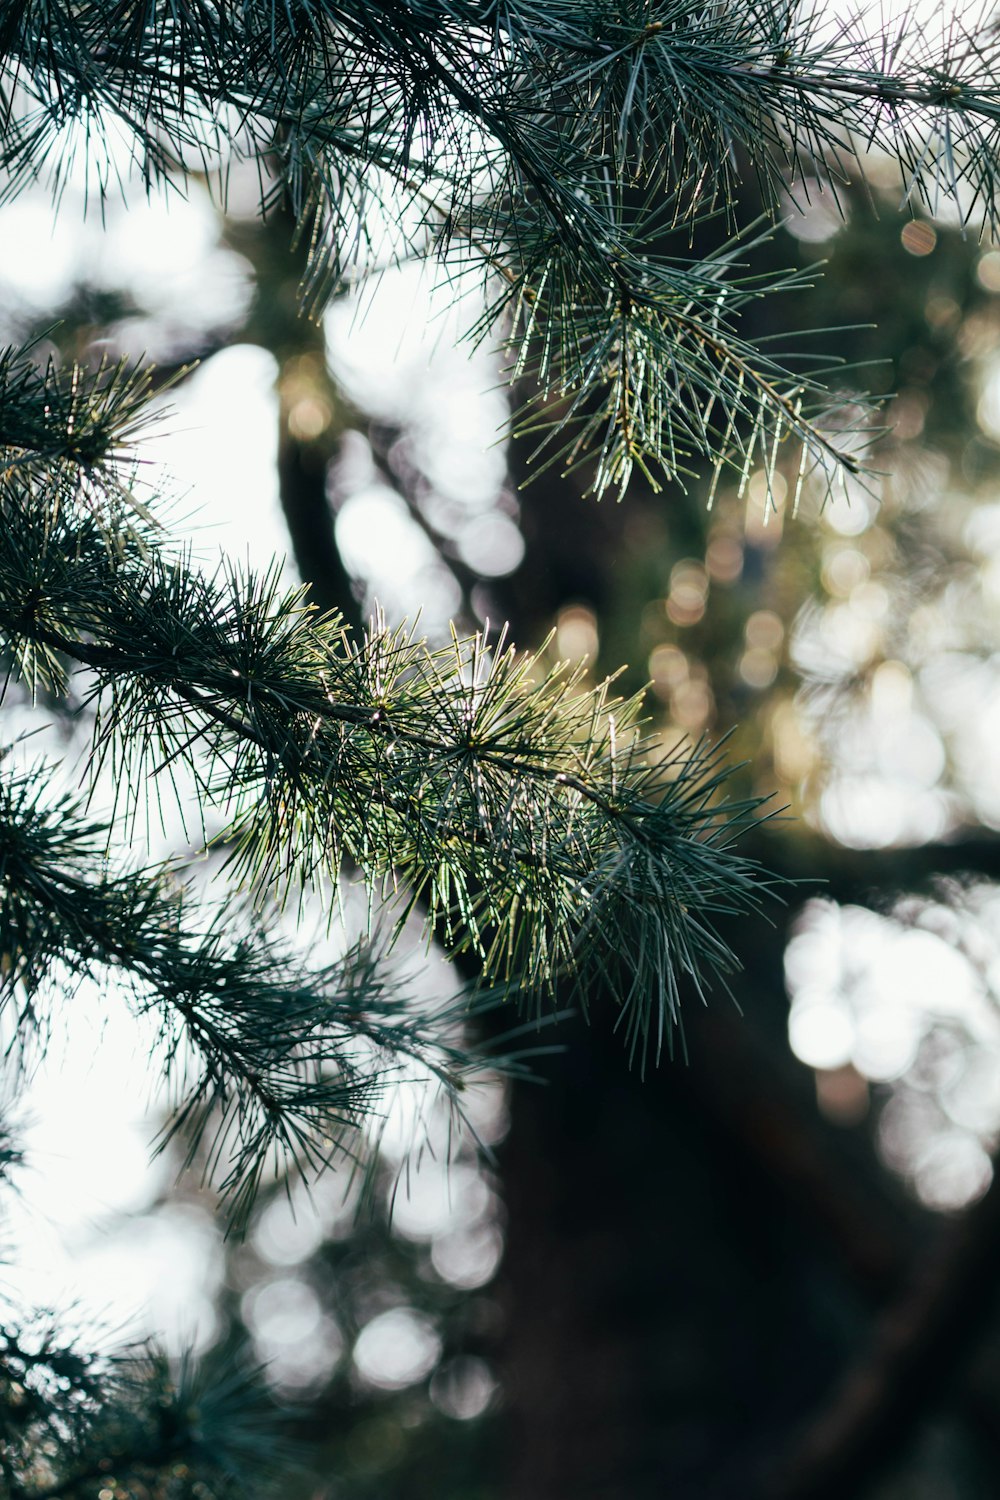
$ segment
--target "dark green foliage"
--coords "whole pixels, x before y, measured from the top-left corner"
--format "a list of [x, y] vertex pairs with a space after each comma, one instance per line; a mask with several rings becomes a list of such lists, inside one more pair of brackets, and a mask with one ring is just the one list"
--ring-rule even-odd
[[157, 1353], [139, 1348], [117, 1356], [89, 1354], [47, 1325], [15, 1330], [0, 1327], [0, 1468], [6, 1500], [89, 1500], [100, 1491], [170, 1500], [241, 1500], [252, 1490], [278, 1481], [296, 1461], [296, 1448], [282, 1429], [288, 1427], [267, 1393], [258, 1370], [230, 1362], [225, 1369], [207, 1362], [199, 1368], [187, 1361], [176, 1371]]
[[413, 632], [376, 625], [355, 643], [335, 616], [318, 616], [300, 592], [282, 593], [277, 575], [199, 574], [109, 495], [104, 509], [64, 499], [52, 506], [14, 469], [0, 492], [0, 624], [27, 680], [58, 685], [70, 660], [92, 669], [97, 713], [95, 759], [109, 760], [130, 812], [150, 775], [188, 763], [204, 802], [230, 818], [231, 865], [243, 879], [282, 890], [351, 863], [382, 899], [401, 889], [408, 905], [419, 902], [452, 951], [474, 951], [486, 982], [511, 986], [529, 1000], [569, 979], [584, 998], [598, 968], [608, 972], [632, 1034], [658, 1049], [676, 1018], [678, 976], [732, 968], [732, 955], [713, 933], [710, 914], [756, 905], [757, 874], [727, 847], [759, 804], [727, 806], [715, 796], [721, 780], [716, 758], [702, 751], [672, 763], [647, 762], [636, 726], [640, 698], [623, 703], [558, 669], [536, 680], [538, 661], [480, 637], [433, 651]]
[[47, 479], [57, 477], [68, 483], [111, 483], [121, 461], [135, 461], [131, 446], [149, 420], [150, 372], [122, 365], [114, 370], [102, 370], [96, 380], [60, 379], [51, 361], [41, 370], [25, 356], [31, 351], [8, 349], [0, 353], [0, 441], [7, 465], [47, 464]]
[[938, 40], [909, 14], [885, 31], [876, 16], [826, 17], [818, 5], [773, 0], [751, 7], [722, 0], [642, 0], [628, 4], [365, 4], [313, 0], [299, 6], [96, 0], [74, 6], [35, 0], [6, 10], [5, 110], [0, 140], [8, 194], [41, 177], [57, 192], [83, 152], [99, 198], [119, 187], [120, 146], [150, 186], [208, 166], [224, 176], [234, 156], [255, 159], [289, 197], [311, 254], [303, 292], [309, 306], [320, 306], [343, 285], [407, 256], [440, 255], [454, 276], [470, 271], [485, 282], [489, 310], [478, 332], [505, 327], [514, 375], [530, 370], [542, 394], [555, 457], [567, 465], [596, 461], [595, 490], [624, 487], [635, 464], [654, 477], [684, 475], [695, 457], [772, 468], [790, 446], [792, 469], [821, 469], [826, 482], [857, 467], [857, 414], [849, 408], [831, 423], [830, 400], [810, 376], [740, 340], [740, 304], [783, 285], [744, 276], [732, 251], [700, 260], [684, 243], [683, 230], [720, 204], [732, 215], [741, 173], [749, 163], [773, 209], [788, 177], [796, 194], [833, 191], [862, 142], [896, 156], [907, 198], [932, 204], [968, 184], [975, 212], [993, 226], [998, 113], [996, 32], [972, 15], [955, 19]]

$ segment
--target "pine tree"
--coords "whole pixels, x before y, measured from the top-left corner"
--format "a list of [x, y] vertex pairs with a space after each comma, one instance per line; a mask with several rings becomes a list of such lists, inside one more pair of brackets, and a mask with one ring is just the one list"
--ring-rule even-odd
[[[0, 624], [9, 688], [58, 706], [80, 690], [92, 715], [91, 786], [119, 789], [109, 814], [48, 792], [49, 769], [20, 744], [7, 746], [0, 798], [0, 948], [11, 1059], [29, 1057], [78, 980], [100, 971], [161, 1026], [156, 1059], [178, 1101], [165, 1135], [211, 1170], [238, 1228], [269, 1170], [319, 1171], [338, 1153], [361, 1161], [385, 1091], [413, 1073], [461, 1119], [464, 1092], [481, 1069], [525, 1066], [517, 1024], [492, 1052], [470, 1042], [469, 1017], [510, 1000], [535, 1019], [556, 992], [585, 1009], [596, 983], [615, 997], [629, 1054], [643, 1063], [671, 1044], [684, 982], [699, 990], [737, 965], [715, 926], [719, 914], [757, 909], [767, 878], [730, 846], [761, 806], [724, 800], [724, 761], [707, 745], [665, 761], [642, 738], [640, 708], [485, 633], [438, 650], [378, 619], [358, 638], [271, 574], [199, 571], [137, 469], [151, 377], [123, 366], [86, 371], [39, 364], [29, 346], [0, 361]], [[224, 185], [228, 163], [247, 156], [260, 165], [265, 211], [287, 201], [310, 255], [301, 293], [307, 314], [388, 263], [430, 257], [459, 285], [478, 277], [486, 309], [470, 336], [504, 341], [511, 380], [530, 393], [519, 428], [539, 434], [539, 462], [583, 469], [595, 494], [621, 492], [637, 469], [654, 485], [688, 478], [700, 462], [787, 476], [796, 495], [855, 480], [874, 430], [856, 395], [823, 385], [832, 373], [741, 338], [740, 308], [803, 282], [752, 273], [755, 225], [738, 227], [740, 178], [752, 172], [775, 215], [783, 195], [833, 194], [872, 145], [898, 158], [906, 200], [934, 208], [943, 194], [992, 231], [997, 145], [996, 33], [984, 20], [955, 21], [939, 38], [905, 14], [889, 35], [788, 1], [627, 5], [209, 5], [200, 0], [109, 0], [71, 5], [24, 0], [0, 10], [4, 193], [47, 181], [56, 197], [82, 155], [95, 195], [171, 189], [197, 171]], [[15, 1500], [97, 1495], [242, 1496], [278, 1483], [288, 1455], [249, 1370], [171, 1369], [155, 1350], [112, 1361], [63, 1344], [53, 1328], [6, 1327], [0, 1374], [0, 1473]], [[409, 998], [377, 938], [323, 969], [310, 968], [283, 935], [276, 904], [353, 870], [396, 925], [414, 911], [480, 981], [435, 1014]], [[176, 785], [198, 788], [204, 841], [227, 852], [218, 890], [200, 896], [179, 867], [136, 867], [121, 852], [125, 833]], [[698, 227], [722, 213], [735, 231], [725, 250], [698, 258]], [[0, 1177], [17, 1171], [17, 1144], [0, 1140]]]

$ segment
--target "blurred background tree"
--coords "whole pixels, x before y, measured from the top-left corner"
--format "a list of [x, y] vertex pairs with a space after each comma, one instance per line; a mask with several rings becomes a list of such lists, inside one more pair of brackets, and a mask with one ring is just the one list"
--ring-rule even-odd
[[[409, 266], [385, 274], [366, 326], [346, 295], [316, 324], [297, 313], [302, 261], [287, 212], [256, 220], [255, 187], [234, 173], [224, 217], [196, 181], [155, 263], [157, 220], [126, 257], [130, 221], [109, 204], [109, 239], [90, 236], [62, 263], [46, 235], [47, 197], [5, 207], [8, 338], [34, 333], [60, 300], [52, 340], [66, 355], [147, 354], [166, 373], [203, 361], [174, 391], [175, 430], [197, 417], [212, 430], [222, 474], [265, 417], [274, 424], [268, 462], [297, 568], [321, 602], [361, 621], [376, 598], [394, 619], [424, 607], [427, 630], [507, 618], [517, 644], [585, 663], [594, 682], [627, 663], [626, 687], [649, 683], [648, 709], [665, 748], [732, 729], [745, 787], [791, 809], [755, 832], [749, 851], [794, 885], [783, 908], [736, 943], [745, 965], [734, 998], [685, 1006], [686, 1057], [641, 1078], [599, 1028], [563, 1023], [564, 1052], [541, 1065], [547, 1086], [498, 1084], [480, 1126], [496, 1165], [467, 1154], [445, 1185], [433, 1161], [397, 1192], [391, 1132], [375, 1207], [358, 1222], [340, 1180], [289, 1200], [278, 1183], [261, 1200], [247, 1239], [217, 1254], [206, 1338], [228, 1355], [247, 1338], [264, 1357], [312, 1455], [300, 1492], [365, 1497], [741, 1497], [986, 1497], [996, 1493], [1000, 1334], [993, 1297], [1000, 1255], [1000, 1209], [991, 1182], [1000, 1111], [997, 783], [1000, 369], [996, 366], [1000, 256], [966, 229], [964, 208], [900, 213], [896, 164], [874, 152], [834, 199], [814, 181], [790, 187], [784, 228], [753, 253], [761, 275], [827, 262], [812, 293], [748, 307], [740, 333], [751, 340], [798, 323], [851, 331], [815, 335], [817, 358], [863, 365], [865, 388], [891, 395], [872, 485], [793, 513], [794, 483], [762, 461], [712, 487], [711, 475], [657, 492], [637, 473], [617, 505], [583, 496], [592, 474], [548, 469], [526, 485], [532, 437], [491, 445], [506, 416], [490, 360], [453, 354], [443, 299], [422, 290]], [[207, 1197], [188, 1177], [174, 1196], [198, 1223]], [[442, 332], [409, 344], [399, 328], [440, 320]], [[719, 220], [699, 226], [701, 254], [726, 239]], [[740, 216], [754, 217], [746, 166]]]

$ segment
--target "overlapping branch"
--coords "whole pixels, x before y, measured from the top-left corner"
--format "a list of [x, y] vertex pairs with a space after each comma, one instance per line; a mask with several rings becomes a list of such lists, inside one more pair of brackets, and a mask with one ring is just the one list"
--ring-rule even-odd
[[840, 395], [825, 394], [821, 375], [741, 341], [737, 322], [743, 301], [787, 285], [749, 282], [731, 254], [706, 262], [677, 254], [678, 236], [717, 205], [734, 214], [742, 160], [752, 163], [772, 211], [787, 180], [814, 179], [831, 193], [871, 147], [898, 160], [904, 196], [935, 208], [944, 196], [994, 229], [1000, 121], [998, 37], [986, 10], [968, 6], [936, 31], [907, 12], [887, 31], [873, 11], [845, 19], [808, 0], [768, 0], [752, 7], [723, 0], [635, 0], [625, 5], [432, 3], [317, 0], [297, 8], [263, 2], [231, 8], [201, 0], [90, 0], [78, 5], [30, 0], [11, 9], [0, 70], [0, 163], [8, 195], [45, 178], [58, 194], [86, 155], [101, 195], [127, 176], [122, 151], [149, 184], [249, 156], [288, 194], [311, 253], [303, 292], [314, 309], [350, 282], [408, 257], [438, 256], [455, 277], [479, 276], [490, 312], [472, 333], [511, 336], [512, 370], [537, 372], [553, 460], [589, 465], [593, 489], [621, 489], [637, 466], [654, 481], [684, 476], [698, 459], [731, 462], [741, 480], [751, 465], [820, 471], [824, 485], [857, 467], [856, 445], [838, 436]]
[[767, 882], [730, 847], [739, 830], [759, 816], [759, 801], [725, 803], [720, 755], [704, 746], [664, 762], [647, 754], [638, 723], [640, 701], [615, 701], [607, 684], [585, 692], [581, 678], [480, 635], [433, 651], [412, 631], [376, 625], [360, 640], [311, 608], [302, 591], [283, 592], [276, 572], [244, 575], [227, 566], [208, 578], [171, 551], [160, 532], [107, 493], [104, 508], [40, 489], [23, 468], [13, 467], [0, 485], [0, 629], [24, 679], [52, 685], [73, 660], [91, 670], [97, 711], [94, 764], [108, 763], [127, 798], [185, 761], [208, 804], [227, 817], [232, 868], [252, 885], [287, 889], [311, 877], [356, 867], [379, 898], [399, 893], [404, 910], [419, 902], [449, 949], [474, 953], [487, 983], [512, 987], [533, 1008], [558, 986], [572, 985], [583, 1002], [598, 971], [618, 1000], [633, 1052], [659, 1051], [678, 1021], [679, 985], [732, 971], [737, 961], [713, 927], [717, 913], [755, 909]]

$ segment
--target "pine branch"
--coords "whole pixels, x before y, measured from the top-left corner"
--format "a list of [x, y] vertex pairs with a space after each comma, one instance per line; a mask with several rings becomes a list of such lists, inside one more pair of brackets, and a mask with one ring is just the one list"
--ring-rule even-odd
[[[899, 161], [905, 195], [931, 207], [971, 192], [987, 229], [994, 229], [1000, 137], [999, 40], [986, 12], [965, 7], [936, 36], [910, 12], [886, 29], [863, 9], [846, 20], [804, 0], [768, 0], [751, 7], [694, 0], [484, 5], [316, 0], [301, 8], [265, 3], [231, 9], [192, 0], [94, 0], [69, 8], [50, 0], [30, 0], [8, 16], [0, 75], [0, 161], [9, 195], [46, 176], [58, 196], [82, 151], [91, 157], [100, 196], [115, 187], [111, 136], [121, 134], [147, 187], [245, 155], [287, 192], [311, 254], [303, 291], [315, 309], [347, 283], [413, 257], [440, 257], [451, 274], [479, 276], [490, 310], [472, 336], [495, 335], [498, 320], [512, 324], [513, 369], [537, 372], [555, 461], [592, 465], [596, 491], [622, 487], [638, 465], [656, 484], [735, 444], [738, 476], [787, 444], [825, 475], [854, 472], [858, 456], [827, 430], [831, 404], [818, 373], [804, 382], [790, 364], [742, 343], [736, 322], [747, 288], [725, 259], [683, 265], [673, 240], [717, 205], [736, 215], [738, 150], [756, 170], [772, 213], [787, 179], [816, 178], [832, 195], [870, 147]], [[228, 140], [221, 121], [241, 122]]]
[[152, 420], [149, 405], [152, 372], [120, 363], [116, 366], [102, 365], [94, 375], [74, 368], [65, 379], [50, 358], [41, 369], [29, 357], [35, 345], [22, 349], [7, 348], [0, 353], [0, 446], [4, 451], [5, 466], [45, 463], [49, 476], [56, 472], [77, 478], [93, 476], [96, 482], [111, 483], [121, 466], [134, 467], [133, 445]]
[[679, 986], [685, 975], [699, 988], [737, 963], [713, 928], [717, 913], [756, 909], [768, 881], [730, 848], [736, 834], [759, 816], [759, 799], [725, 805], [720, 754], [704, 746], [664, 763], [647, 757], [640, 730], [641, 697], [619, 703], [607, 685], [584, 692], [581, 678], [479, 635], [433, 651], [411, 631], [376, 625], [356, 641], [335, 617], [316, 614], [303, 592], [282, 593], [275, 573], [242, 575], [228, 565], [210, 579], [172, 553], [162, 534], [107, 495], [103, 512], [50, 497], [15, 467], [0, 485], [0, 629], [26, 681], [59, 682], [69, 659], [90, 669], [97, 712], [94, 766], [106, 763], [134, 813], [139, 787], [165, 788], [178, 762], [187, 764], [205, 801], [228, 817], [233, 870], [242, 880], [282, 888], [349, 865], [361, 870], [374, 896], [405, 892], [404, 911], [419, 901], [450, 950], [475, 954], [487, 985], [515, 986], [531, 1007], [568, 982], [585, 1005], [591, 979], [600, 972], [619, 1001], [632, 1052], [659, 1051], [678, 1020]]
[[0, 1328], [0, 1470], [9, 1500], [92, 1500], [110, 1481], [127, 1494], [168, 1493], [177, 1500], [240, 1500], [278, 1492], [302, 1457], [289, 1436], [287, 1419], [268, 1394], [260, 1370], [238, 1361], [182, 1359], [175, 1367], [152, 1346], [115, 1356], [95, 1354], [38, 1319], [33, 1326]]
[[335, 1156], [366, 1160], [365, 1129], [376, 1132], [385, 1098], [402, 1080], [431, 1091], [422, 1118], [437, 1095], [464, 1126], [461, 1094], [483, 1071], [518, 1072], [522, 1054], [498, 1040], [490, 1054], [472, 1051], [463, 1040], [470, 1011], [464, 998], [422, 1009], [369, 945], [358, 945], [337, 964], [309, 969], [288, 944], [267, 931], [258, 912], [204, 911], [168, 869], [110, 874], [105, 853], [110, 830], [70, 799], [48, 800], [40, 792], [49, 775], [40, 767], [0, 782], [0, 951], [4, 956], [0, 1003], [15, 1006], [21, 1046], [44, 1021], [38, 1010], [39, 992], [57, 988], [63, 1001], [71, 987], [103, 968], [113, 972], [137, 1013], [155, 1011], [160, 1027], [158, 1058], [167, 1086], [178, 1102], [159, 1144], [183, 1136], [189, 1164], [200, 1156], [219, 1183], [235, 1223], [244, 1223], [258, 1183], [267, 1166], [314, 1175]]
[[[635, 733], [639, 700], [617, 705], [604, 688], [582, 694], [578, 675], [556, 672], [532, 685], [537, 660], [520, 658], [500, 640], [492, 655], [482, 637], [434, 652], [410, 634], [379, 628], [355, 644], [332, 617], [315, 617], [298, 594], [280, 596], [273, 578], [199, 577], [125, 540], [110, 550], [93, 521], [64, 530], [67, 516], [38, 523], [19, 505], [0, 541], [0, 624], [27, 675], [51, 671], [62, 654], [95, 671], [100, 754], [112, 756], [115, 784], [135, 788], [179, 758], [187, 761], [210, 801], [232, 811], [237, 871], [255, 881], [284, 885], [353, 863], [378, 893], [402, 886], [422, 901], [452, 950], [476, 952], [488, 981], [516, 985], [535, 1000], [571, 976], [585, 1000], [593, 963], [613, 971], [612, 987], [643, 1038], [659, 1045], [676, 1020], [679, 976], [731, 970], [736, 960], [714, 934], [711, 914], [757, 906], [760, 874], [728, 848], [734, 836], [757, 813], [757, 801], [725, 807], [715, 797], [724, 778], [716, 755], [703, 748], [666, 766], [644, 763]], [[9, 589], [13, 553], [34, 565], [32, 587]], [[623, 953], [622, 931], [635, 938]]]

